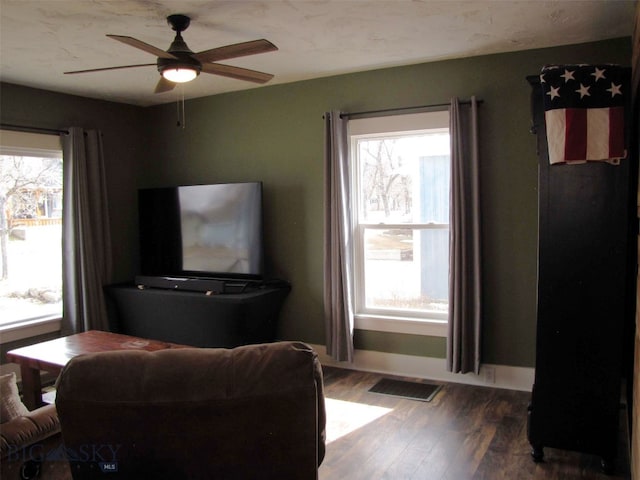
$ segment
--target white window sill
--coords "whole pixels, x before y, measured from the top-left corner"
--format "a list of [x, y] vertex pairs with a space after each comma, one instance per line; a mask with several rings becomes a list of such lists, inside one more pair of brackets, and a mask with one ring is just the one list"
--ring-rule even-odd
[[448, 324], [447, 320], [437, 319], [420, 319], [408, 317], [391, 317], [380, 315], [360, 314], [355, 316], [355, 328], [358, 329], [397, 333], [442, 337], [447, 337]]
[[53, 315], [34, 319], [26, 319], [22, 321], [14, 322], [4, 325], [0, 324], [0, 344], [21, 340], [27, 338], [50, 333], [59, 332], [61, 327], [61, 315]]

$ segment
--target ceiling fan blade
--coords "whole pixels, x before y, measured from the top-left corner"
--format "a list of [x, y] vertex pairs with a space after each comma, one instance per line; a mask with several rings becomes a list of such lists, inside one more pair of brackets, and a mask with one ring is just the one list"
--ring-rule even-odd
[[158, 57], [170, 59], [177, 59], [177, 57], [165, 51], [146, 43], [129, 36], [124, 36], [108, 34], [106, 36], [113, 39], [117, 40], [128, 45], [154, 55]]
[[173, 90], [174, 89], [176, 85], [175, 83], [165, 79], [165, 78], [161, 76], [155, 88], [154, 93], [161, 93]]
[[212, 62], [256, 54], [264, 53], [278, 50], [278, 48], [269, 41], [264, 39], [229, 45], [199, 52], [191, 56], [202, 62]]
[[65, 74], [72, 74], [87, 73], [103, 71], [123, 69], [141, 67], [152, 66], [156, 66], [156, 63], [149, 64], [145, 64], [129, 65], [124, 66], [106, 67], [102, 68], [92, 69], [74, 71], [62, 72]]
[[214, 63], [204, 63], [202, 66], [202, 72], [253, 82], [258, 83], [265, 83], [272, 79], [275, 75], [238, 67]]

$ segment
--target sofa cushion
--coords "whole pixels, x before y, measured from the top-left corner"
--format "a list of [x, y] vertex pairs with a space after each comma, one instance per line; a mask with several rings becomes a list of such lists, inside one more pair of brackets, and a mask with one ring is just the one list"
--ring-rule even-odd
[[28, 410], [22, 402], [20, 398], [16, 380], [16, 376], [14, 372], [0, 376], [0, 395], [1, 399], [0, 404], [0, 423], [5, 423], [13, 419], [27, 414]]

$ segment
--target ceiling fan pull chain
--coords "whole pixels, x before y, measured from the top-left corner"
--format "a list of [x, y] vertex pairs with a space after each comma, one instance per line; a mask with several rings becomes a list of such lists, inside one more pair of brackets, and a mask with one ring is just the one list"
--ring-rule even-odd
[[181, 84], [181, 102], [182, 110], [181, 108], [182, 114], [182, 129], [186, 128], [186, 121], [185, 106], [184, 89], [184, 85]]
[[177, 127], [180, 128], [185, 129], [186, 125], [185, 109], [184, 86], [180, 83], [180, 93], [177, 99]]

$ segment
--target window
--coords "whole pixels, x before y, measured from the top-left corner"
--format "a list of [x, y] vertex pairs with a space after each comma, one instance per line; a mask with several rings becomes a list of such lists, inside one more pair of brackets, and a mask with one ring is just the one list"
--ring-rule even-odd
[[55, 136], [2, 131], [0, 141], [0, 327], [30, 320], [62, 317], [62, 198], [63, 192], [62, 155], [59, 138]]
[[[408, 115], [351, 120], [349, 126], [351, 157], [351, 169], [354, 233], [354, 278], [356, 325], [360, 328], [445, 335], [448, 310], [449, 234], [450, 150], [448, 110]], [[425, 325], [431, 323], [432, 330], [426, 333]]]

